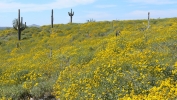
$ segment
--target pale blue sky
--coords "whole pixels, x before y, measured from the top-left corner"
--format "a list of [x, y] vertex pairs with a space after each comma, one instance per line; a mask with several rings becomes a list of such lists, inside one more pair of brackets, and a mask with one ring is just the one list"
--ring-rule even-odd
[[105, 20], [109, 21], [114, 20], [141, 19], [147, 19], [147, 13], [150, 12], [151, 14], [151, 18], [162, 18], [177, 17], [177, 0], [0, 0], [0, 27], [4, 26], [8, 26], [12, 27], [12, 20], [16, 18], [17, 18], [18, 13], [18, 9], [21, 9], [21, 15], [23, 18], [27, 23], [27, 25], [35, 24], [40, 25], [49, 25], [51, 22], [51, 9], [54, 9], [54, 24], [68, 23], [70, 20], [70, 16], [69, 18], [68, 13], [72, 7], [74, 12], [73, 21], [75, 23], [83, 23], [87, 20], [92, 18], [97, 21], [105, 21]]

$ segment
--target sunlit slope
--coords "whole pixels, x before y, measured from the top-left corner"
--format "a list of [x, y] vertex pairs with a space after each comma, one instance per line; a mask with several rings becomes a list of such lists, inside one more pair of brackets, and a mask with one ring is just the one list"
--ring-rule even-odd
[[[15, 30], [11, 29], [0, 31], [0, 64], [1, 62], [0, 71], [0, 98], [23, 98], [23, 96], [31, 95], [37, 97], [41, 97], [46, 92], [52, 92], [55, 97], [62, 99], [86, 99], [84, 98], [93, 99], [116, 99], [120, 98], [127, 99], [130, 97], [141, 97], [145, 99], [153, 97], [159, 99], [159, 97], [176, 99], [177, 91], [176, 83], [177, 77], [177, 31], [177, 18], [172, 18], [170, 19], [157, 19], [151, 20], [149, 29], [146, 29], [147, 21], [143, 20], [118, 21], [108, 22], [93, 22], [82, 24], [62, 24], [54, 25], [53, 29], [49, 26], [43, 26], [40, 28], [27, 28], [22, 33], [22, 40], [17, 42], [17, 33]], [[116, 37], [115, 33], [117, 30], [121, 31], [120, 35]], [[164, 96], [164, 86], [169, 89]], [[160, 91], [162, 91], [158, 94], [155, 94]], [[156, 97], [152, 96], [156, 95]]]

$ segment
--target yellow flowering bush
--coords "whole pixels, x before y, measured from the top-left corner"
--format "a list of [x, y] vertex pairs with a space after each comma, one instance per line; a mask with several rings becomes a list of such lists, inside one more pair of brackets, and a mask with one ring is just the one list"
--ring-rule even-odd
[[[72, 100], [77, 99], [85, 100], [86, 99], [95, 100], [112, 99], [110, 100], [119, 99], [176, 99], [176, 97], [177, 63], [176, 57], [177, 57], [177, 33], [176, 29], [177, 27], [176, 18], [172, 18], [168, 19], [157, 19], [151, 20], [151, 27], [147, 30], [145, 24], [147, 24], [145, 20], [137, 20], [117, 21], [107, 22], [109, 21], [99, 22], [92, 22], [80, 24], [62, 24], [54, 25], [53, 29], [48, 26], [43, 26], [39, 28], [27, 28], [22, 33], [22, 41], [17, 41], [16, 31], [12, 29], [0, 30], [0, 55], [4, 55], [0, 57], [0, 100], [22, 99], [26, 99], [32, 96], [38, 98], [42, 97], [47, 92], [52, 93], [53, 96], [62, 100], [68, 99]], [[119, 30], [120, 34], [116, 37], [115, 33]]]

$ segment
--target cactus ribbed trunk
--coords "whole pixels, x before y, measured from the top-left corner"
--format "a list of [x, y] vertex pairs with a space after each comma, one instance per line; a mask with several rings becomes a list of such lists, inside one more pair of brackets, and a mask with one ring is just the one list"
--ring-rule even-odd
[[150, 25], [150, 12], [148, 12], [148, 24], [147, 29], [149, 29]]
[[72, 23], [72, 16], [74, 16], [74, 11], [73, 13], [71, 8], [71, 12], [68, 12], [68, 14], [70, 17], [70, 23]]
[[21, 40], [21, 36], [20, 25], [20, 8], [18, 11], [18, 40]]
[[72, 22], [72, 17], [71, 15], [70, 22], [71, 24]]
[[53, 10], [52, 8], [51, 17], [51, 26], [53, 29]]

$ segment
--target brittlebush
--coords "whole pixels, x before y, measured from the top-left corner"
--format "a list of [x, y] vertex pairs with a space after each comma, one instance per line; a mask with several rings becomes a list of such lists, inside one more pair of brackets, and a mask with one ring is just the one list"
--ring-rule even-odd
[[[26, 99], [24, 95], [28, 96], [30, 95], [37, 98], [42, 97], [45, 92], [49, 92], [61, 100], [69, 99], [68, 100], [97, 100], [134, 99], [176, 99], [177, 61], [176, 62], [177, 52], [177, 23], [175, 22], [176, 18], [172, 18], [170, 19], [152, 19], [150, 28], [146, 29], [147, 21], [143, 20], [114, 21], [94, 22], [79, 24], [62, 24], [54, 25], [53, 29], [48, 26], [43, 26], [39, 28], [35, 28], [33, 27], [25, 29], [22, 33], [22, 41], [17, 41], [16, 31], [12, 29], [1, 30], [0, 33], [0, 58], [0, 99], [4, 100], [19, 99]], [[115, 34], [117, 30], [121, 31], [117, 38]]]

